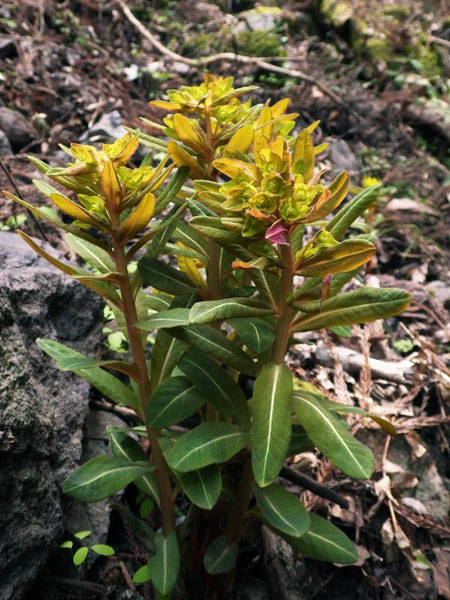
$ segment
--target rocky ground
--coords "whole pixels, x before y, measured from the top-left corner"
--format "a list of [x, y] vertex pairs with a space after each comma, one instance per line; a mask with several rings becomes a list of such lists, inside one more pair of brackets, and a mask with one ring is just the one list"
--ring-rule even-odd
[[[395, 421], [399, 435], [389, 441], [375, 426], [355, 420], [350, 423], [380, 459], [372, 482], [350, 482], [321, 457], [309, 452], [296, 457], [297, 465], [348, 498], [347, 510], [303, 492], [302, 499], [310, 508], [328, 511], [360, 547], [360, 562], [355, 566], [343, 568], [299, 560], [266, 534], [248, 547], [233, 598], [345, 599], [450, 598], [449, 514], [450, 492], [448, 425], [450, 375], [449, 284], [449, 224], [450, 152], [449, 66], [450, 26], [443, 1], [311, 0], [281, 2], [229, 0], [215, 2], [128, 0], [134, 17], [163, 45], [159, 47], [129, 20], [124, 2], [91, 0], [3, 0], [0, 6], [0, 186], [39, 206], [47, 203], [31, 183], [37, 175], [27, 158], [29, 153], [58, 166], [64, 159], [58, 143], [107, 141], [123, 133], [122, 126], [143, 127], [140, 116], [158, 120], [159, 112], [146, 104], [170, 88], [198, 82], [205, 67], [193, 65], [198, 58], [226, 52], [253, 57], [249, 63], [229, 56], [210, 63], [207, 68], [217, 74], [235, 75], [237, 85], [259, 84], [258, 100], [288, 96], [302, 126], [321, 118], [320, 138], [331, 143], [322, 160], [324, 166], [350, 170], [354, 188], [380, 180], [385, 184], [383, 195], [367, 221], [367, 228], [378, 232], [377, 260], [368, 276], [369, 283], [403, 287], [412, 293], [413, 304], [400, 318], [353, 328], [353, 338], [331, 338], [317, 334], [299, 337], [290, 358], [291, 368], [339, 400], [372, 408]], [[13, 230], [18, 227], [45, 240], [69, 259], [74, 258], [58, 233], [2, 197], [0, 208], [0, 273], [2, 340], [2, 384], [16, 386], [13, 367], [22, 364], [16, 400], [5, 409], [5, 394], [0, 399], [0, 450], [4, 456], [0, 478], [7, 483], [14, 468], [19, 474], [13, 487], [1, 485], [16, 497], [12, 521], [2, 525], [3, 554], [0, 600], [33, 599], [144, 598], [128, 578], [142, 562], [143, 550], [115, 516], [110, 523], [104, 506], [93, 516], [61, 505], [57, 485], [80, 455], [82, 421], [86, 440], [103, 445], [103, 414], [87, 411], [89, 390], [73, 378], [38, 370], [31, 338], [53, 331], [62, 342], [69, 337], [65, 322], [78, 323], [79, 314], [60, 314], [68, 299], [81, 305], [73, 286], [58, 279], [48, 299], [42, 266], [10, 249]], [[117, 557], [90, 562], [82, 573], [73, 572], [57, 544], [87, 524], [98, 523], [97, 535], [117, 547]], [[110, 352], [114, 340], [101, 327], [101, 308], [92, 305], [79, 324], [82, 341], [82, 321], [95, 313], [99, 323], [88, 330], [89, 348], [103, 342], [100, 352]], [[30, 500], [30, 490], [40, 490], [29, 470], [28, 460], [36, 460], [47, 477], [42, 510]], [[48, 410], [56, 411], [53, 421], [44, 419], [28, 396], [38, 398], [52, 378]], [[66, 419], [69, 404], [57, 405], [58, 385], [71, 390], [65, 401], [77, 404], [76, 416]], [[11, 496], [0, 492], [0, 520], [11, 505]], [[16, 446], [13, 431], [22, 416], [27, 421]], [[55, 439], [63, 433], [71, 442], [63, 453]], [[44, 308], [53, 300], [52, 321]], [[40, 314], [38, 331], [28, 327]], [[38, 434], [47, 440], [40, 449]]]

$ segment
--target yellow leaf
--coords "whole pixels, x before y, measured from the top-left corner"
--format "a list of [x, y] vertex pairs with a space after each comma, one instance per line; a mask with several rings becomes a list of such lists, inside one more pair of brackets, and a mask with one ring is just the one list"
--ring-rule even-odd
[[191, 121], [185, 116], [179, 113], [176, 113], [173, 118], [173, 127], [177, 135], [181, 142], [197, 151], [198, 154], [203, 155], [209, 155], [209, 149], [202, 141], [192, 125]]
[[288, 98], [284, 98], [275, 103], [271, 108], [273, 118], [279, 117], [285, 113], [290, 103], [290, 99]]
[[214, 161], [213, 163], [214, 167], [229, 177], [233, 178], [237, 177], [242, 169], [248, 171], [253, 177], [257, 178], [258, 175], [256, 166], [250, 163], [236, 159], [228, 158], [222, 158]]
[[203, 179], [208, 176], [195, 159], [183, 149], [182, 149], [180, 145], [173, 141], [169, 141], [167, 148], [168, 153], [174, 162], [178, 167], [184, 166], [188, 166], [190, 169], [190, 177], [194, 179]]
[[305, 184], [309, 182], [313, 175], [314, 165], [314, 149], [311, 137], [308, 131], [304, 128], [297, 137], [294, 149], [292, 161], [293, 169], [295, 174], [302, 174]]
[[253, 142], [254, 129], [252, 125], [247, 125], [240, 128], [232, 137], [226, 146], [226, 150], [230, 149], [237, 150], [243, 153], [245, 153]]
[[200, 287], [206, 287], [204, 280], [200, 272], [195, 263], [194, 259], [182, 256], [178, 256], [178, 261], [179, 269], [183, 272], [190, 278], [192, 282]]
[[168, 111], [172, 111], [179, 110], [181, 109], [181, 105], [179, 103], [164, 101], [153, 101], [149, 103], [149, 104]]
[[102, 175], [102, 185], [105, 198], [105, 203], [108, 209], [114, 212], [118, 212], [119, 209], [123, 200], [123, 193], [112, 161], [110, 159], [105, 165]]
[[273, 122], [272, 124], [273, 117], [271, 107], [265, 106], [259, 115], [256, 125], [261, 133], [268, 139], [271, 139], [273, 131]]
[[308, 215], [304, 222], [311, 222], [322, 219], [339, 206], [346, 196], [348, 191], [349, 184], [348, 173], [345, 171], [340, 173], [320, 197], [314, 208], [313, 212]]
[[103, 230], [107, 230], [107, 228], [88, 212], [83, 208], [71, 200], [62, 195], [53, 192], [50, 197], [53, 202], [59, 209], [67, 214], [74, 219], [78, 220]]
[[155, 203], [155, 198], [153, 193], [147, 192], [132, 213], [128, 217], [121, 226], [119, 232], [119, 241], [127, 241], [132, 238], [146, 227], [153, 214]]

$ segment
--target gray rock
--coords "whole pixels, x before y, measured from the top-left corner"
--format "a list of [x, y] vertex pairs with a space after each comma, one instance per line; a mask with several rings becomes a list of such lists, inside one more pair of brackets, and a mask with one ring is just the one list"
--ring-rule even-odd
[[113, 112], [103, 114], [101, 118], [93, 125], [91, 129], [86, 132], [80, 137], [80, 141], [94, 141], [111, 142], [124, 135], [126, 131], [121, 124], [121, 116], [118, 110], [111, 111]]
[[94, 350], [100, 334], [102, 302], [96, 295], [59, 272], [37, 256], [16, 234], [0, 231], [0, 509], [0, 600], [20, 600], [58, 542], [63, 531], [61, 500], [61, 486], [65, 478], [78, 464], [81, 452], [82, 426], [88, 410], [89, 385], [74, 374], [57, 371], [53, 361], [42, 352], [35, 343], [37, 336], [56, 339], [90, 355]]
[[346, 170], [352, 172], [359, 171], [361, 167], [359, 159], [356, 156], [351, 149], [348, 143], [344, 140], [336, 140], [331, 143], [329, 147], [329, 157], [331, 164], [332, 162], [333, 169], [342, 170]]
[[243, 12], [239, 14], [239, 22], [233, 29], [233, 35], [242, 31], [272, 31], [276, 26], [277, 21], [280, 17], [280, 9], [276, 7], [271, 7], [272, 9], [265, 7], [260, 7], [249, 11]]
[[8, 139], [6, 135], [3, 131], [0, 130], [0, 156], [4, 156], [11, 155], [12, 153], [12, 149]]
[[16, 152], [32, 142], [37, 137], [37, 133], [34, 128], [32, 122], [19, 112], [5, 107], [0, 107], [0, 129], [7, 137], [12, 148]]

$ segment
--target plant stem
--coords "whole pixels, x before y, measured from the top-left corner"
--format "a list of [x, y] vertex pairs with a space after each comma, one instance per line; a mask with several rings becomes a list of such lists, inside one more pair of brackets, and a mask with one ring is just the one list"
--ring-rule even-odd
[[208, 287], [211, 296], [211, 300], [216, 300], [221, 298], [221, 290], [222, 284], [220, 276], [220, 246], [214, 241], [210, 239], [208, 247], [208, 272], [207, 270]]
[[143, 417], [147, 430], [154, 464], [156, 468], [155, 475], [157, 479], [161, 510], [162, 529], [165, 536], [171, 531], [176, 530], [174, 505], [171, 486], [169, 469], [162, 453], [159, 443], [159, 433], [148, 426], [145, 416], [147, 406], [151, 397], [152, 389], [149, 377], [144, 347], [141, 334], [135, 326], [138, 320], [135, 302], [127, 267], [127, 263], [123, 246], [114, 239], [114, 258], [117, 271], [123, 277], [120, 286], [129, 343], [132, 356], [140, 371], [141, 379], [139, 386]]
[[294, 275], [293, 268], [292, 254], [290, 245], [280, 245], [280, 257], [285, 267], [281, 272], [281, 280], [279, 300], [279, 311], [280, 315], [278, 319], [275, 340], [272, 349], [271, 360], [276, 364], [282, 364], [286, 353], [289, 336], [289, 330], [293, 315], [293, 310], [286, 302], [286, 297], [293, 292], [293, 279]]
[[238, 541], [240, 536], [243, 524], [245, 512], [252, 497], [253, 489], [253, 483], [254, 479], [250, 457], [248, 458], [245, 463], [239, 483], [236, 500], [233, 505], [228, 521], [225, 535], [228, 543], [231, 544]]

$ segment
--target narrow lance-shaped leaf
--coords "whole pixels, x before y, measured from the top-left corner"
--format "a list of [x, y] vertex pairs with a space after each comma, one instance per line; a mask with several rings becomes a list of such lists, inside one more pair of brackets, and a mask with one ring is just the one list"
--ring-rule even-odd
[[257, 374], [258, 370], [257, 366], [246, 353], [241, 350], [238, 345], [227, 339], [220, 331], [209, 325], [190, 325], [185, 327], [174, 328], [170, 330], [171, 334], [217, 360], [226, 364], [242, 372], [253, 376]]
[[300, 537], [283, 536], [296, 551], [301, 553], [308, 558], [340, 564], [352, 564], [358, 560], [358, 553], [356, 548], [345, 534], [330, 522], [314, 514], [310, 514], [311, 526], [308, 532]]
[[139, 477], [147, 474], [151, 471], [151, 467], [149, 463], [140, 462], [131, 463], [127, 460], [105, 455], [100, 455], [85, 463], [68, 477], [63, 486], [63, 492], [83, 502], [96, 502], [105, 499], [114, 494]]
[[[87, 369], [75, 369], [74, 372], [78, 375], [82, 377], [107, 397], [115, 402], [133, 408], [139, 415], [141, 410], [141, 403], [139, 397], [119, 379], [115, 377], [103, 369], [98, 367]], [[86, 358], [81, 354], [57, 342], [50, 340], [38, 339], [37, 342], [41, 349], [57, 361], [66, 357], [73, 357]]]
[[375, 288], [363, 287], [355, 291], [342, 294], [331, 298], [323, 302], [318, 313], [308, 315], [296, 321], [294, 330], [301, 332], [340, 325], [363, 323], [393, 316], [401, 312], [409, 306], [410, 296], [406, 291], [396, 288]]
[[212, 575], [217, 575], [227, 573], [235, 567], [238, 550], [238, 544], [235, 542], [230, 544], [224, 535], [221, 535], [209, 545], [204, 556], [204, 565], [206, 572]]
[[102, 249], [86, 240], [80, 238], [72, 233], [69, 233], [64, 237], [73, 250], [79, 254], [85, 261], [103, 273], [107, 273], [115, 271], [115, 265], [110, 255]]
[[171, 336], [163, 330], [159, 330], [156, 336], [151, 357], [151, 376], [152, 386], [155, 390], [161, 383], [165, 379], [170, 376], [174, 368], [186, 350], [187, 344]]
[[369, 261], [375, 255], [375, 249], [374, 245], [367, 241], [353, 239], [342, 242], [334, 246], [320, 249], [317, 253], [310, 257], [300, 261], [296, 266], [295, 270], [297, 274], [306, 277], [323, 277], [330, 275], [347, 272], [359, 267]]
[[287, 453], [291, 431], [291, 399], [293, 383], [292, 374], [286, 364], [279, 365], [268, 362], [263, 368], [255, 383], [251, 409], [253, 417], [252, 432], [252, 464], [256, 481], [260, 487], [265, 487], [274, 481], [282, 468]]
[[149, 573], [153, 584], [155, 588], [161, 595], [166, 596], [172, 591], [176, 584], [180, 566], [180, 556], [177, 537], [175, 531], [170, 531], [166, 538], [162, 532], [156, 533], [155, 541], [156, 553], [148, 560]]
[[[107, 431], [109, 438], [112, 451], [114, 456], [125, 459], [131, 462], [135, 462], [139, 461], [144, 462], [148, 460], [141, 446], [123, 430], [113, 426], [108, 426]], [[150, 472], [134, 481], [134, 484], [143, 492], [151, 496], [156, 502], [159, 507], [160, 503], [157, 481]]]
[[203, 353], [195, 350], [189, 350], [183, 357], [178, 366], [180, 369], [196, 387], [202, 396], [219, 411], [223, 415], [232, 417], [237, 415], [241, 415], [247, 418], [248, 412], [247, 404], [244, 393], [240, 387], [230, 376], [224, 368], [216, 361]]
[[225, 320], [231, 318], [239, 318], [263, 316], [273, 314], [274, 310], [259, 300], [251, 298], [224, 298], [226, 299], [200, 302], [196, 303], [190, 310], [190, 319], [191, 323], [202, 324], [213, 322], [219, 320]]
[[170, 462], [177, 471], [186, 472], [202, 468], [211, 464], [222, 463], [228, 460], [249, 443], [249, 435], [243, 428], [224, 422], [204, 423], [178, 438], [170, 454]]
[[[119, 361], [109, 360], [99, 360], [90, 358], [80, 353], [73, 351], [69, 348], [65, 346], [65, 351], [60, 350], [57, 360], [58, 368], [63, 371], [75, 371], [99, 367], [103, 366], [124, 373], [137, 380], [141, 377], [139, 369], [135, 363], [127, 363]], [[35, 341], [42, 349], [51, 355], [48, 349], [50, 340], [46, 340], [39, 338]]]
[[345, 205], [339, 211], [329, 222], [325, 228], [337, 239], [341, 239], [346, 231], [358, 217], [362, 215], [373, 203], [377, 198], [382, 187], [381, 183], [363, 190]]
[[375, 464], [372, 451], [348, 433], [344, 426], [335, 415], [333, 415], [326, 409], [311, 395], [305, 394], [301, 396], [293, 395], [293, 407], [298, 418], [310, 438], [321, 452], [336, 466], [349, 476], [358, 479], [366, 479], [372, 476]]
[[119, 241], [126, 241], [133, 238], [136, 234], [144, 229], [150, 220], [153, 214], [155, 203], [154, 193], [148, 192], [141, 200], [133, 211], [121, 225], [119, 231]]
[[256, 354], [261, 354], [267, 351], [272, 345], [275, 338], [275, 331], [273, 326], [265, 320], [259, 318], [241, 319], [227, 319], [227, 323], [234, 328], [244, 343], [250, 350]]
[[190, 310], [186, 308], [173, 308], [175, 309], [163, 310], [152, 315], [147, 319], [136, 323], [135, 327], [145, 331], [150, 331], [156, 329], [177, 327], [190, 324]]
[[106, 231], [108, 227], [93, 216], [82, 207], [71, 200], [60, 194], [52, 193], [50, 198], [59, 209], [67, 214], [74, 219]]
[[277, 483], [274, 483], [264, 488], [255, 487], [255, 493], [258, 505], [268, 522], [273, 526], [286, 534], [296, 537], [302, 536], [310, 528], [310, 520], [309, 515], [305, 508], [297, 496], [289, 492], [282, 486]]
[[176, 295], [187, 294], [191, 293], [196, 290], [191, 281], [186, 275], [170, 266], [155, 259], [144, 256], [138, 263], [138, 269], [145, 283], [152, 286], [160, 291], [170, 294]]
[[193, 414], [205, 403], [205, 399], [200, 395], [195, 385], [190, 382], [186, 377], [171, 377], [164, 380], [155, 391], [147, 407], [147, 421], [150, 426], [156, 429], [160, 429], [181, 422], [185, 419]]
[[[17, 230], [18, 235], [38, 254], [58, 269], [72, 277], [87, 276], [91, 276], [91, 273], [82, 269], [74, 267], [54, 257], [34, 242], [34, 240], [22, 231]], [[121, 302], [120, 297], [110, 284], [101, 281], [97, 282], [88, 279], [82, 282], [82, 283], [110, 301], [116, 306], [120, 306]]]

